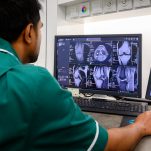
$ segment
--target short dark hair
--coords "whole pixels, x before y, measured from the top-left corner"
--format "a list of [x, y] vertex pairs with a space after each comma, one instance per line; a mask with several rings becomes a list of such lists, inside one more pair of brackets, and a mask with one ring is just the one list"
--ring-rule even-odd
[[31, 23], [36, 27], [37, 24], [40, 19], [40, 12], [41, 6], [38, 0], [0, 0], [0, 37], [10, 42], [12, 42], [16, 41], [21, 33], [28, 24]]

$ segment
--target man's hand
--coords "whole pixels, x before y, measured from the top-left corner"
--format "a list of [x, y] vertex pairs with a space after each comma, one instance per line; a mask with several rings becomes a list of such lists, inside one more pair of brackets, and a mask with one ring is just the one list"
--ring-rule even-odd
[[134, 124], [138, 126], [142, 129], [142, 138], [144, 136], [151, 135], [151, 111], [146, 111], [148, 112], [145, 112], [139, 115], [136, 119]]
[[147, 112], [141, 114], [136, 118], [135, 123], [127, 126], [126, 127], [118, 128], [109, 129], [108, 131], [109, 137], [108, 142], [106, 146], [105, 151], [133, 151], [138, 142], [142, 139], [142, 137], [149, 135], [151, 135], [151, 111], [147, 111]]

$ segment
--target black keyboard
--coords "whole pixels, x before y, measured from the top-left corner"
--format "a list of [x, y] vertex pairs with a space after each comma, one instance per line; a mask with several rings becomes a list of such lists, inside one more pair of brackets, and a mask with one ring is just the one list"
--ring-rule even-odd
[[100, 98], [89, 98], [77, 97], [73, 97], [75, 101], [80, 107], [83, 111], [95, 112], [106, 113], [121, 115], [124, 115], [137, 116], [142, 113], [148, 110], [148, 103], [144, 102], [124, 101], [126, 100], [108, 100]]

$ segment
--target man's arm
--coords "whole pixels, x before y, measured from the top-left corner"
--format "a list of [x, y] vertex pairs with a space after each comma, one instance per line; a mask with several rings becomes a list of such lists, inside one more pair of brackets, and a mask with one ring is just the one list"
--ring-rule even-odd
[[108, 137], [108, 142], [106, 146], [105, 151], [132, 151], [140, 140], [141, 140], [141, 138], [147, 135], [151, 135], [151, 111], [148, 111], [138, 116], [135, 122], [135, 123], [125, 127], [121, 128], [117, 128], [109, 129], [108, 131], [109, 139]]

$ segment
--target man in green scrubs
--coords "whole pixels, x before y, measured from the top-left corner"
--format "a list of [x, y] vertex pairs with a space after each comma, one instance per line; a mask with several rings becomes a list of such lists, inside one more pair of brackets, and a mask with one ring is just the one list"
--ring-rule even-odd
[[27, 65], [27, 63], [31, 63], [36, 61], [38, 56], [41, 38], [41, 34], [40, 32], [42, 25], [40, 20], [39, 11], [41, 6], [37, 0], [5, 0], [0, 2], [0, 150], [3, 151], [104, 151], [102, 150], [111, 151], [109, 150], [118, 151], [124, 151], [132, 150], [136, 144], [143, 136], [151, 134], [150, 125], [151, 127], [151, 113], [147, 112], [139, 116], [134, 124], [127, 127], [107, 130], [100, 126], [98, 124], [93, 118], [81, 112], [80, 108], [75, 104], [70, 92], [63, 90], [57, 82], [46, 69], [31, 65]]

